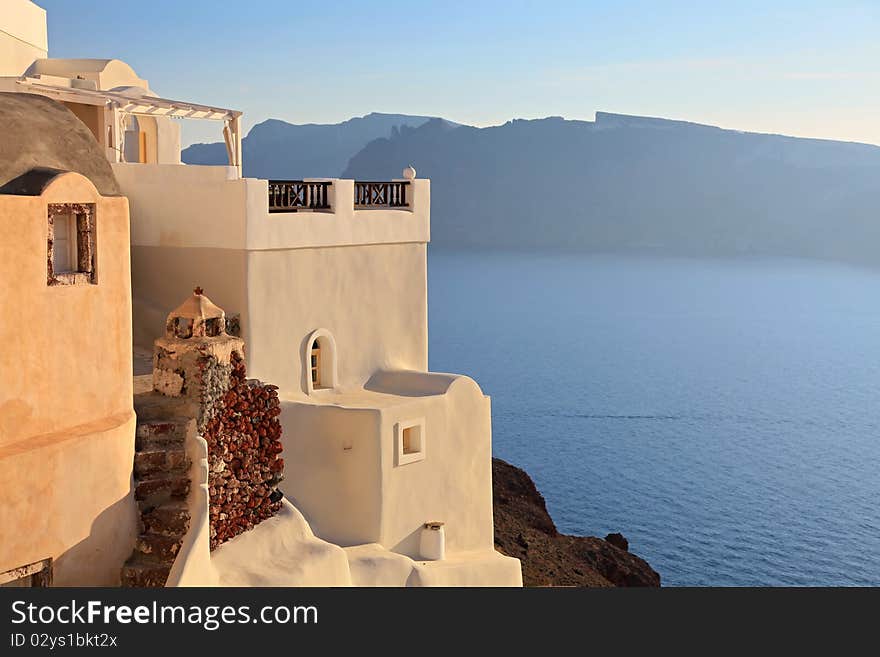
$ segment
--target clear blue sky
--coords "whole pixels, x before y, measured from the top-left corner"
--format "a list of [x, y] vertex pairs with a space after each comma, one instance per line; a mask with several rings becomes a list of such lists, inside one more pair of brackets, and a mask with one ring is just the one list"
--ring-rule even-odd
[[[880, 0], [695, 2], [624, 2], [410, 1], [302, 3], [285, 0], [254, 0], [234, 3], [193, 0], [109, 1], [35, 0], [49, 12], [50, 57], [114, 57], [126, 60], [162, 96], [244, 110], [247, 127], [272, 116], [293, 122], [334, 122], [373, 111], [436, 115], [477, 126], [499, 124], [511, 119], [557, 115], [591, 121], [596, 110], [684, 119], [739, 129], [880, 143]], [[184, 132], [186, 141], [217, 140], [218, 126], [203, 123]]]

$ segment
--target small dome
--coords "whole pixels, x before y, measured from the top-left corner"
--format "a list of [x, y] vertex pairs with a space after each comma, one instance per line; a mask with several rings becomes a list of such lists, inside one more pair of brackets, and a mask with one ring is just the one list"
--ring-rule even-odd
[[169, 314], [166, 323], [166, 337], [184, 339], [195, 337], [214, 337], [226, 334], [225, 327], [225, 312], [205, 295], [200, 287], [196, 287], [192, 295]]
[[409, 180], [413, 180], [416, 176], [416, 172], [415, 168], [411, 166], [404, 168], [402, 174], [404, 179]]
[[103, 196], [116, 196], [120, 194], [119, 186], [103, 150], [89, 129], [64, 105], [46, 97], [33, 94], [0, 92], [0, 194], [27, 195], [39, 195], [55, 175], [69, 171], [78, 173], [89, 179]]

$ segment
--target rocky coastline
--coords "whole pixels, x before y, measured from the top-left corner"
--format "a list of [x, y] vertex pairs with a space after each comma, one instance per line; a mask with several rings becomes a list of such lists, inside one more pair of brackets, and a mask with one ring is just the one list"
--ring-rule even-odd
[[501, 553], [521, 559], [524, 586], [619, 587], [641, 586], [660, 587], [661, 576], [644, 560], [628, 551], [628, 541], [622, 534], [613, 533], [603, 538], [565, 535], [558, 531], [546, 508], [545, 500], [526, 471], [497, 458], [493, 458], [493, 492], [495, 535], [495, 547]]

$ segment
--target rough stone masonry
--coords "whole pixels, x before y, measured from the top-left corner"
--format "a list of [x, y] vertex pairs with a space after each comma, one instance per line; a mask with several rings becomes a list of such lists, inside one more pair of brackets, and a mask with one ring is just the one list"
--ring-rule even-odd
[[277, 489], [283, 475], [280, 414], [277, 387], [247, 378], [243, 356], [244, 344], [243, 339], [226, 334], [225, 313], [196, 288], [194, 295], [168, 316], [165, 337], [156, 340], [154, 352], [154, 391], [176, 398], [181, 407], [175, 412], [196, 419], [196, 430], [208, 444], [210, 537], [211, 550], [273, 515], [281, 508], [282, 493]]
[[247, 379], [243, 360], [239, 352], [233, 352], [227, 390], [214, 408], [214, 412], [206, 424], [203, 435], [208, 444], [209, 462], [210, 532], [212, 549], [272, 516], [280, 509], [282, 494], [277, 487], [283, 476], [283, 459], [279, 455], [282, 450], [281, 441], [280, 404], [275, 386]]

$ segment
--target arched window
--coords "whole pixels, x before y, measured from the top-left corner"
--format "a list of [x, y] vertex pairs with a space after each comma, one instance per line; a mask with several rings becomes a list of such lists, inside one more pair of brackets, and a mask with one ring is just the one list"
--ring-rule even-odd
[[330, 332], [325, 329], [318, 329], [309, 336], [305, 343], [305, 351], [303, 360], [306, 382], [306, 390], [309, 395], [316, 391], [336, 388], [337, 382], [337, 360], [335, 339]]

